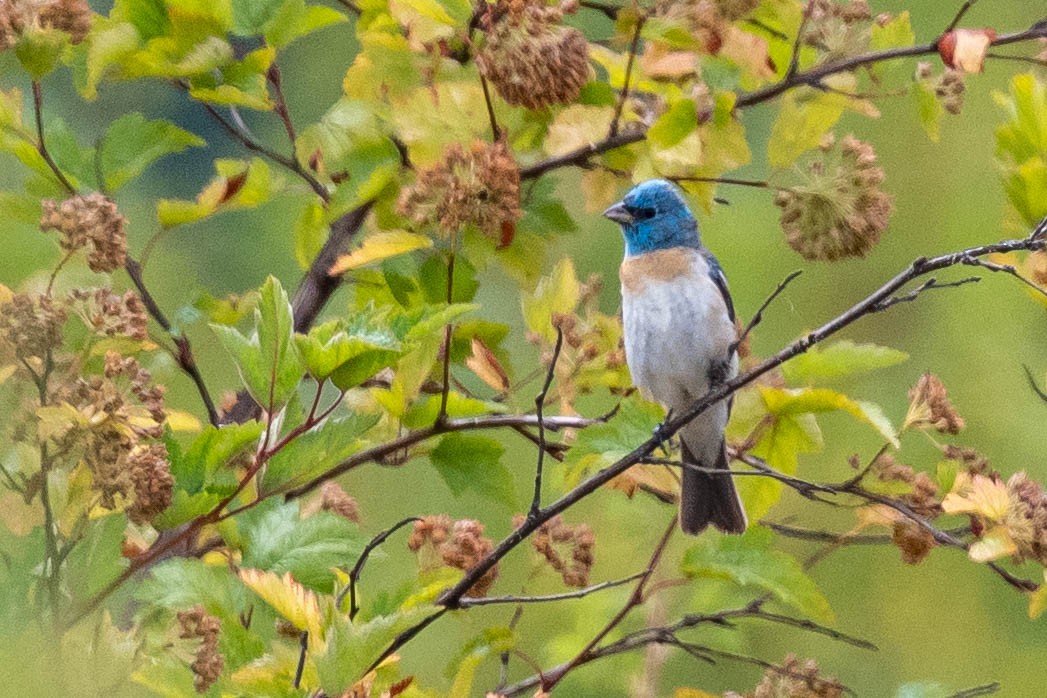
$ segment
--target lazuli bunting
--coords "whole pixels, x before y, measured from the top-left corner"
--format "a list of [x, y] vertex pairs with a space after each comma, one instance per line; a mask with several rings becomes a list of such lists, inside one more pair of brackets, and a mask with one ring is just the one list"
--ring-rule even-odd
[[[625, 240], [625, 256], [620, 269], [625, 350], [633, 382], [646, 394], [666, 405], [673, 412], [684, 412], [714, 385], [737, 375], [738, 358], [733, 346], [737, 337], [734, 310], [724, 273], [713, 255], [701, 243], [697, 222], [676, 186], [664, 180], [650, 180], [633, 187], [621, 201], [608, 208], [603, 215], [621, 225]], [[696, 535], [710, 524], [727, 533], [743, 533], [748, 522], [731, 475], [711, 475], [684, 466], [681, 479], [680, 522], [683, 532]], [[724, 435], [731, 405], [727, 399], [714, 405], [679, 430], [683, 462], [712, 469], [729, 470]]]

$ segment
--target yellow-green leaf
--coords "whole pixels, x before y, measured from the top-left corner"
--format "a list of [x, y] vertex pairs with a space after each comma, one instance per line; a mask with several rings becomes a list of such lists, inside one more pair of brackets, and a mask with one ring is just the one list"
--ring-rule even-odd
[[340, 275], [350, 270], [414, 251], [431, 247], [433, 243], [429, 237], [398, 230], [399, 231], [385, 231], [372, 234], [365, 239], [360, 247], [347, 254], [340, 256], [329, 271], [330, 275]]

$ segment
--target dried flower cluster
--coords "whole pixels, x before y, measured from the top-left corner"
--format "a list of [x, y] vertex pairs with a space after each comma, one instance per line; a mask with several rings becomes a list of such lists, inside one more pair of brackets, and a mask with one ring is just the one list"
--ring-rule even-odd
[[914, 471], [910, 466], [899, 463], [889, 454], [881, 454], [873, 464], [871, 471], [881, 482], [897, 482], [906, 484], [910, 490], [899, 498], [919, 515], [928, 518], [933, 518], [941, 513], [939, 488], [937, 484], [927, 473]]
[[931, 62], [921, 62], [917, 64], [916, 79], [931, 89], [945, 110], [950, 113], [956, 115], [962, 111], [965, 93], [964, 71], [946, 67], [940, 75], [935, 76]]
[[[792, 655], [788, 655], [781, 666], [767, 669], [761, 681], [751, 693], [745, 694], [745, 698], [842, 698], [845, 688], [836, 678], [825, 678], [821, 676], [817, 663], [813, 660], [802, 661]], [[738, 693], [727, 692], [723, 698], [743, 698]]]
[[1009, 504], [1004, 522], [1017, 549], [1015, 556], [1019, 561], [1023, 559], [1034, 559], [1047, 567], [1047, 494], [1039, 483], [1029, 479], [1023, 471], [1010, 476], [1006, 487]]
[[357, 502], [353, 497], [348, 494], [336, 482], [328, 481], [321, 486], [320, 510], [334, 513], [354, 523], [359, 523], [360, 519]]
[[[595, 537], [590, 527], [586, 524], [569, 525], [564, 523], [561, 516], [557, 515], [543, 524], [531, 537], [531, 543], [536, 550], [562, 578], [566, 585], [580, 588], [588, 585], [594, 557]], [[524, 516], [516, 516], [513, 521], [514, 527], [518, 528], [526, 521]]]
[[74, 289], [69, 294], [75, 310], [89, 329], [99, 335], [107, 337], [125, 337], [141, 341], [147, 340], [148, 318], [147, 311], [140, 297], [131, 290], [119, 295], [109, 288], [98, 288], [94, 289]]
[[[159, 444], [148, 444], [147, 440], [160, 438], [165, 417], [164, 386], [152, 385], [150, 373], [142, 368], [136, 359], [110, 352], [106, 354], [104, 374], [100, 376], [80, 376], [57, 386], [50, 402], [62, 406], [62, 410], [48, 429], [60, 453], [79, 454], [79, 459], [92, 473], [92, 488], [99, 494], [101, 507], [115, 509], [123, 502], [129, 502], [128, 516], [137, 523], [146, 523], [170, 504], [174, 484], [165, 448]], [[129, 395], [134, 395], [136, 402], [129, 401]]]
[[658, 0], [655, 4], [655, 16], [685, 24], [708, 53], [717, 53], [723, 44], [723, 39], [729, 28], [727, 24], [744, 18], [760, 5], [759, 0]]
[[800, 173], [804, 180], [802, 184], [780, 190], [774, 202], [782, 210], [780, 220], [790, 246], [808, 260], [830, 261], [853, 256], [863, 256], [875, 246], [886, 227], [893, 209], [892, 198], [881, 189], [884, 176], [872, 146], [849, 135], [837, 145], [831, 137], [821, 147], [822, 156], [811, 161]]
[[126, 220], [119, 211], [113, 201], [103, 195], [95, 193], [87, 196], [74, 196], [59, 203], [53, 200], [44, 200], [40, 226], [43, 231], [55, 230], [61, 234], [60, 244], [63, 250], [71, 252], [90, 246], [87, 259], [90, 269], [96, 272], [107, 273], [123, 266], [126, 260], [127, 244], [125, 228]]
[[935, 374], [924, 373], [909, 392], [910, 405], [902, 427], [902, 431], [912, 428], [921, 429], [932, 428], [941, 433], [957, 434], [966, 424], [948, 398], [945, 387]]
[[583, 34], [576, 29], [560, 24], [564, 11], [573, 11], [576, 3], [554, 7], [546, 5], [544, 0], [499, 0], [485, 16], [486, 41], [475, 59], [482, 74], [509, 104], [535, 109], [573, 102], [589, 79], [588, 44]]
[[[419, 563], [422, 569], [431, 569], [441, 564], [465, 571], [469, 570], [493, 550], [493, 542], [483, 535], [484, 527], [479, 521], [470, 519], [452, 520], [446, 515], [427, 516], [416, 522], [407, 546], [419, 555]], [[499, 574], [496, 564], [484, 574], [464, 595], [472, 597], [485, 597]]]
[[32, 363], [40, 362], [63, 343], [63, 327], [67, 317], [67, 312], [63, 305], [47, 295], [35, 294], [14, 294], [7, 302], [0, 306], [0, 343], [6, 353], [21, 361]]
[[512, 226], [520, 216], [520, 179], [518, 167], [507, 145], [501, 141], [491, 144], [476, 140], [468, 151], [459, 144], [453, 144], [448, 148], [442, 161], [420, 173], [416, 182], [402, 194], [399, 204], [399, 211], [417, 225], [435, 225], [443, 235], [457, 234], [465, 225], [473, 225], [490, 238], [501, 239], [504, 226]]
[[198, 693], [206, 693], [211, 686], [220, 676], [224, 668], [224, 658], [218, 650], [218, 637], [220, 630], [220, 620], [216, 617], [206, 613], [202, 606], [198, 605], [189, 610], [178, 612], [177, 617], [180, 628], [179, 637], [183, 639], [197, 639], [201, 641], [191, 668], [195, 676], [194, 685]]
[[72, 43], [77, 44], [83, 41], [90, 29], [92, 15], [87, 0], [0, 0], [0, 51], [6, 50], [13, 46], [21, 35], [27, 31], [52, 29], [69, 33]]
[[854, 54], [864, 49], [869, 42], [872, 16], [866, 0], [852, 0], [846, 4], [830, 0], [810, 0], [806, 7], [807, 19], [804, 30], [803, 42], [824, 52], [826, 60]]

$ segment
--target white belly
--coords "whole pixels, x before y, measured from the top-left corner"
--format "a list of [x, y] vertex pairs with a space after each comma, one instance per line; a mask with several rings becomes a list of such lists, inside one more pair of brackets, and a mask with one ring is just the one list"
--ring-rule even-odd
[[[724, 377], [733, 377], [737, 372], [737, 359], [733, 355], [724, 372], [721, 362], [727, 361], [729, 349], [736, 336], [736, 330], [728, 315], [718, 288], [704, 270], [704, 264], [697, 271], [666, 280], [647, 280], [641, 289], [622, 288], [624, 337], [627, 362], [634, 382], [646, 394], [679, 414], [710, 390], [710, 371], [716, 366]], [[681, 432], [694, 452], [706, 463], [712, 463], [706, 457], [715, 459], [728, 418], [727, 402], [721, 402], [701, 415]]]

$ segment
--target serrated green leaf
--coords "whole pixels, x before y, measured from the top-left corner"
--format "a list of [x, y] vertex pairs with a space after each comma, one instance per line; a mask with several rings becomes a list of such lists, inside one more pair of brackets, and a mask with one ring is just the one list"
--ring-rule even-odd
[[1047, 127], [1047, 85], [1031, 72], [1014, 76], [1011, 80], [1008, 94], [995, 93], [994, 97], [998, 105], [1005, 110], [1008, 119], [996, 129], [997, 159], [1003, 167], [1005, 189], [1011, 203], [1028, 225], [1035, 225], [1047, 212]]
[[291, 441], [267, 462], [263, 484], [263, 492], [269, 493], [305, 482], [326, 471], [362, 448], [365, 443], [359, 438], [380, 420], [380, 414], [367, 414], [353, 413], [347, 417], [329, 418], [319, 427], [309, 431]]
[[467, 491], [471, 491], [504, 504], [512, 509], [516, 504], [516, 496], [511, 473], [500, 460], [505, 450], [499, 442], [489, 438], [464, 435], [458, 432], [445, 435], [437, 446], [430, 454], [432, 464], [455, 496], [459, 497]]
[[351, 566], [362, 551], [365, 542], [356, 525], [344, 518], [333, 513], [322, 511], [303, 519], [299, 515], [298, 502], [277, 502], [271, 499], [236, 518], [236, 529], [232, 539], [241, 545], [243, 553], [242, 566], [283, 574], [289, 571], [298, 582], [311, 589], [325, 593], [332, 592], [335, 579], [333, 568]]
[[234, 616], [243, 608], [246, 595], [244, 588], [225, 566], [210, 566], [196, 559], [175, 558], [160, 563], [151, 569], [148, 577], [135, 590], [135, 598], [175, 611], [193, 607], [199, 603], [210, 614], [222, 617]]
[[741, 536], [725, 536], [707, 537], [686, 551], [681, 566], [683, 572], [690, 577], [705, 577], [729, 580], [743, 587], [751, 587], [770, 594], [783, 603], [820, 622], [831, 622], [834, 616], [829, 603], [795, 558], [785, 553], [771, 548], [772, 535], [770, 531], [753, 527]]
[[885, 368], [904, 362], [908, 359], [908, 354], [898, 350], [874, 344], [860, 344], [847, 340], [842, 340], [826, 346], [818, 345], [813, 346], [805, 353], [795, 357], [781, 367], [787, 382], [816, 382], [827, 379], [835, 379], [843, 376]]
[[316, 657], [315, 661], [323, 690], [327, 695], [340, 695], [348, 688], [357, 682], [377, 656], [381, 654], [397, 636], [438, 610], [433, 606], [425, 605], [396, 612], [390, 615], [373, 617], [365, 622], [338, 622], [328, 628], [327, 647], [325, 653]]
[[110, 125], [100, 147], [99, 162], [107, 189], [115, 191], [139, 175], [153, 162], [166, 155], [180, 152], [189, 147], [205, 146], [203, 139], [164, 120], [147, 120], [141, 113], [135, 112], [120, 117]]
[[571, 481], [579, 480], [587, 474], [610, 465], [652, 437], [654, 428], [663, 420], [664, 412], [658, 405], [633, 397], [622, 401], [618, 410], [611, 420], [603, 424], [597, 424], [580, 431], [565, 459], [564, 463]]
[[255, 327], [249, 338], [234, 328], [221, 325], [210, 324], [221, 344], [232, 356], [245, 386], [258, 404], [265, 406], [271, 413], [279, 410], [290, 398], [300, 381], [305, 368], [293, 338], [293, 320], [292, 309], [286, 293], [277, 279], [270, 276], [260, 290], [259, 303], [255, 311]]
[[263, 429], [261, 422], [253, 421], [205, 427], [184, 450], [170, 436], [167, 441], [171, 472], [175, 479], [177, 488], [189, 494], [199, 493], [218, 484], [223, 491], [231, 485], [235, 487], [235, 479], [216, 483], [216, 474], [229, 464], [231, 460], [257, 445]]

